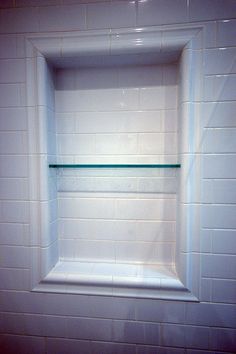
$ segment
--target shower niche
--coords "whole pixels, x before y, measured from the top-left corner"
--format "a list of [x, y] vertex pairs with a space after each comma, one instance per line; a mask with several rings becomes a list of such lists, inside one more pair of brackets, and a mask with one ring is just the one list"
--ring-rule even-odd
[[186, 63], [191, 60], [191, 50], [186, 45], [199, 30], [179, 30], [179, 38], [171, 31], [162, 32], [145, 30], [116, 33], [109, 35], [105, 33], [84, 33], [55, 37], [30, 38], [27, 49], [32, 53], [28, 61], [29, 139], [32, 206], [31, 210], [32, 230], [32, 290], [40, 291], [67, 292], [113, 296], [164, 298], [195, 301], [196, 297], [189, 289], [190, 281], [187, 277], [186, 265], [192, 255], [186, 248], [188, 243], [184, 218], [188, 217], [185, 191], [187, 170], [182, 164], [189, 163], [183, 139], [189, 139], [182, 132], [187, 124], [183, 116], [187, 115], [185, 106], [186, 98], [189, 93], [187, 85], [190, 68]]

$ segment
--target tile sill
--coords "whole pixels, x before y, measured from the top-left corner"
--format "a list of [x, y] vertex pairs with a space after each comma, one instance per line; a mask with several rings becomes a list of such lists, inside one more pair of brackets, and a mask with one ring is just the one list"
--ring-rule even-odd
[[198, 300], [180, 281], [171, 267], [165, 267], [157, 265], [147, 264], [129, 264], [105, 263], [83, 262], [59, 261], [51, 271], [47, 275], [33, 290], [37, 292], [68, 293], [93, 295], [144, 298], [189, 301], [193, 301], [198, 302]]

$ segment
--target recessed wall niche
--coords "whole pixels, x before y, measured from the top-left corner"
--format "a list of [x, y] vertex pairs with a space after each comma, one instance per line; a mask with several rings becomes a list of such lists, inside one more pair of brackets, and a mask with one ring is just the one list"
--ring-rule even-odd
[[191, 269], [186, 268], [190, 258], [188, 226], [184, 226], [189, 212], [186, 208], [186, 192], [181, 190], [189, 182], [185, 178], [189, 172], [183, 164], [188, 164], [191, 151], [185, 152], [187, 134], [182, 132], [188, 124], [183, 116], [187, 115], [185, 105], [192, 98], [193, 90], [189, 91], [187, 86], [192, 51], [186, 45], [200, 29], [161, 32], [144, 30], [140, 32], [124, 33], [109, 36], [105, 33], [84, 33], [58, 38], [31, 38], [28, 47], [32, 57], [28, 59], [29, 141], [32, 153], [30, 159], [32, 206], [32, 289], [36, 291], [70, 292], [102, 295], [184, 299], [193, 301], [197, 298], [191, 292]]

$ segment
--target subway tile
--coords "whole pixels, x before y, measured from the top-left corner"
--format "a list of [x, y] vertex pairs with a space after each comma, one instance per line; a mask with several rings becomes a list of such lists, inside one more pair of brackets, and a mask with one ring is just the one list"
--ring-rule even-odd
[[23, 59], [3, 59], [1, 60], [0, 61], [0, 83], [13, 83], [24, 82], [26, 81], [25, 70], [25, 60]]
[[0, 178], [0, 197], [1, 199], [10, 200], [24, 200], [28, 199], [28, 187], [27, 182], [29, 182], [25, 179], [14, 179]]
[[234, 48], [221, 48], [217, 49], [211, 49], [205, 50], [203, 59], [204, 61], [203, 68], [204, 66], [204, 74], [206, 75], [210, 75], [229, 74], [236, 73], [236, 49]]
[[7, 130], [17, 131], [18, 130], [26, 130], [27, 128], [27, 117], [25, 108], [19, 108], [0, 108], [0, 128], [2, 131]]
[[13, 33], [32, 32], [36, 32], [40, 29], [39, 28], [38, 8], [31, 7], [29, 8], [19, 8], [5, 9], [1, 11], [0, 33]]
[[149, 199], [143, 200], [121, 200], [121, 199], [117, 201], [116, 217], [119, 219], [129, 219], [152, 220], [166, 220], [175, 221], [175, 200], [153, 200]]
[[29, 245], [29, 225], [25, 225], [18, 223], [1, 223], [0, 226], [0, 233], [1, 235], [0, 244], [5, 245], [10, 245], [25, 246]]
[[69, 353], [72, 354], [91, 354], [91, 345], [90, 341], [85, 341], [68, 339], [64, 338], [48, 338], [47, 341], [47, 354], [56, 354], [54, 353], [61, 354]]
[[236, 20], [234, 19], [230, 20], [227, 20], [218, 22], [218, 32], [217, 43], [220, 47], [235, 46], [236, 42]]
[[25, 268], [29, 268], [30, 258], [29, 248], [25, 247], [9, 246], [1, 246], [1, 251], [0, 249], [1, 254], [0, 267], [6, 267]]
[[1, 270], [0, 268], [0, 275], [1, 279], [0, 288], [2, 290], [30, 290], [30, 274], [29, 270], [23, 269], [6, 269], [2, 268]]
[[222, 350], [227, 352], [231, 352], [235, 351], [236, 345], [236, 330], [234, 329], [214, 328], [211, 329], [210, 342], [210, 347], [214, 350]]
[[29, 205], [27, 202], [23, 201], [2, 201], [0, 205], [0, 209], [1, 213], [0, 212], [2, 222], [13, 222], [26, 223], [30, 220], [28, 220], [29, 216]]
[[152, 0], [146, 1], [138, 0], [138, 25], [151, 25], [149, 24], [156, 25], [165, 24], [182, 23], [187, 21], [187, 2], [184, 0], [179, 0], [175, 2], [168, 0], [162, 0], [158, 1]]
[[204, 101], [215, 101], [213, 102], [222, 101], [229, 101], [236, 100], [236, 97], [234, 88], [236, 84], [236, 76], [235, 74], [232, 74], [228, 75], [222, 75], [210, 76], [206, 76], [204, 82]]
[[21, 88], [20, 84], [0, 84], [1, 95], [0, 96], [0, 107], [15, 107], [23, 105], [23, 99], [21, 95]]
[[208, 180], [203, 182], [202, 189], [202, 201], [205, 203], [225, 204], [229, 203], [234, 203], [236, 199], [236, 181], [232, 180], [228, 180], [226, 179], [224, 180]]
[[83, 154], [87, 155], [90, 154], [94, 154], [96, 151], [96, 147], [95, 134], [90, 134], [82, 135], [82, 134], [78, 136], [73, 134], [73, 135], [58, 134], [57, 137], [58, 150], [59, 154], [65, 155], [69, 154], [70, 155]]
[[209, 129], [205, 131], [203, 143], [203, 151], [206, 153], [234, 153], [236, 148], [236, 141], [234, 138], [236, 130], [236, 129], [232, 128], [233, 129]]
[[230, 155], [219, 155], [215, 154], [213, 155], [205, 155], [203, 158], [203, 178], [236, 178], [236, 157], [234, 154]]
[[144, 110], [144, 109], [148, 110], [153, 109], [151, 110], [165, 109], [165, 92], [163, 88], [164, 87], [147, 87], [145, 88], [141, 88], [140, 91], [140, 109]]
[[176, 150], [176, 147], [177, 143], [176, 138], [177, 138], [175, 133], [142, 133], [140, 134], [139, 135], [139, 153], [142, 154], [174, 154]]
[[61, 1], [59, 0], [16, 0], [15, 2], [15, 6], [18, 7], [41, 6], [59, 5], [61, 4]]
[[109, 154], [133, 154], [137, 153], [137, 135], [135, 134], [124, 134], [120, 135], [110, 134], [103, 135], [101, 134], [97, 134], [96, 137], [96, 154], [104, 155]]
[[214, 302], [231, 303], [235, 303], [236, 305], [236, 284], [235, 280], [213, 279], [215, 280], [212, 280], [212, 299]]
[[16, 156], [12, 155], [6, 156], [8, 155], [3, 155], [1, 156], [0, 157], [0, 176], [3, 177], [27, 177], [28, 173], [28, 166], [27, 157], [25, 156]]
[[90, 314], [92, 317], [96, 317], [118, 319], [129, 319], [131, 320], [135, 318], [135, 303], [133, 299], [113, 297], [103, 297], [97, 296], [99, 297], [89, 297], [89, 304]]
[[23, 335], [25, 332], [25, 330], [23, 322], [23, 314], [16, 314], [4, 313], [0, 313], [0, 322], [2, 322], [1, 331], [3, 333], [16, 334]]
[[83, 199], [64, 199], [66, 200], [60, 199], [59, 202], [59, 214], [61, 217], [80, 218], [109, 218], [113, 218], [114, 214], [114, 200], [108, 200], [96, 198], [87, 199], [85, 198]]
[[114, 336], [113, 340], [116, 342], [123, 342], [139, 344], [144, 343], [147, 341], [151, 344], [159, 344], [159, 324], [144, 323], [140, 322], [117, 321], [113, 321], [113, 336]]
[[101, 4], [91, 4], [87, 5], [87, 25], [88, 29], [111, 28], [111, 4], [109, 3], [103, 3]]
[[185, 326], [174, 324], [175, 325], [167, 324], [161, 324], [161, 344], [162, 346], [175, 347], [185, 347]]
[[145, 321], [175, 323], [184, 323], [185, 319], [185, 305], [184, 303], [155, 300], [145, 299], [136, 299], [136, 319], [139, 321]]
[[[118, 68], [118, 83], [119, 87], [144, 87], [161, 86], [163, 79], [163, 70], [162, 66], [159, 65], [155, 66], [157, 65], [153, 66], [138, 66], [124, 67]], [[175, 74], [175, 69], [174, 72]]]
[[213, 253], [219, 253], [234, 254], [234, 252], [236, 244], [236, 231], [234, 230], [214, 230], [212, 233], [212, 249]]
[[17, 40], [16, 39], [16, 35], [12, 34], [13, 35], [1, 35], [0, 40], [0, 58], [14, 58], [17, 56], [16, 45]]
[[236, 122], [234, 118], [234, 114], [236, 107], [236, 102], [231, 101], [233, 102], [222, 102], [208, 103], [204, 103], [202, 106], [202, 118], [204, 121], [204, 127], [209, 128], [219, 128], [234, 127], [236, 126]]
[[85, 5], [75, 5], [71, 6], [61, 5], [63, 6], [43, 7], [39, 7], [39, 25], [40, 31], [59, 31], [78, 30], [85, 29]]
[[130, 0], [126, 1], [122, 1], [118, 0], [120, 1], [111, 1], [110, 20], [111, 28], [132, 27], [134, 27], [136, 23], [136, 5], [135, 1]]
[[24, 324], [26, 331], [26, 333], [30, 335], [51, 336], [65, 336], [65, 329], [66, 319], [63, 317], [44, 316], [35, 314], [24, 314]]
[[202, 276], [207, 277], [217, 278], [232, 279], [234, 278], [234, 271], [236, 267], [236, 257], [231, 255], [230, 256], [222, 255], [202, 255]]
[[202, 207], [202, 226], [205, 228], [215, 228], [224, 229], [222, 228], [228, 229], [235, 228], [236, 226], [235, 213], [236, 210], [234, 205], [210, 205], [206, 206], [206, 205]]
[[56, 106], [58, 112], [85, 111], [93, 111], [130, 110], [138, 110], [138, 89], [111, 89], [109, 90], [91, 90], [69, 91], [56, 91]]
[[99, 353], [108, 354], [136, 354], [136, 345], [127, 344], [99, 342], [93, 341], [91, 343], [91, 353], [94, 354], [101, 354]]
[[110, 261], [115, 261], [115, 246], [113, 241], [94, 241], [80, 240], [75, 241], [77, 242], [73, 241], [73, 244], [75, 248], [75, 257], [84, 260], [92, 261], [93, 260], [97, 261], [101, 260]]
[[68, 338], [83, 339], [110, 341], [112, 340], [112, 320], [94, 319], [76, 318], [72, 318], [72, 317], [67, 319], [67, 326], [68, 332], [67, 334]]
[[45, 353], [46, 349], [46, 345], [45, 340], [43, 337], [32, 336], [28, 336], [20, 335], [22, 336], [6, 334], [2, 336], [1, 337], [0, 341], [1, 345], [1, 348], [6, 352], [9, 354], [13, 354], [17, 351], [19, 354], [21, 353], [25, 353], [25, 349], [27, 348], [28, 353], [40, 354]]
[[145, 345], [137, 345], [137, 354], [183, 354], [183, 349], [181, 348], [161, 347]]
[[230, 327], [234, 328], [236, 321], [236, 308], [234, 305], [212, 304], [207, 303], [207, 304], [202, 303], [198, 304], [194, 304], [188, 303], [186, 306], [186, 324], [191, 325], [201, 325], [211, 327]]

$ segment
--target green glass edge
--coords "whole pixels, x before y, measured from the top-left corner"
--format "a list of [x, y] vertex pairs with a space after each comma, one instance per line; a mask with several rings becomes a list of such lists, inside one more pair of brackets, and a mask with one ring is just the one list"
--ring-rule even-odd
[[181, 164], [49, 164], [49, 168], [180, 168], [181, 166]]

